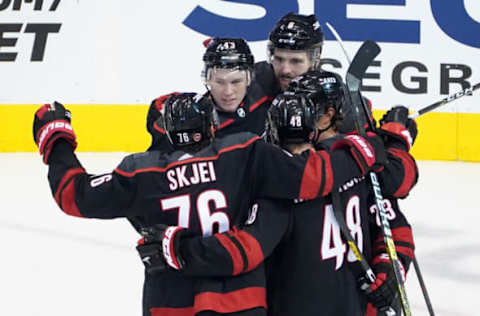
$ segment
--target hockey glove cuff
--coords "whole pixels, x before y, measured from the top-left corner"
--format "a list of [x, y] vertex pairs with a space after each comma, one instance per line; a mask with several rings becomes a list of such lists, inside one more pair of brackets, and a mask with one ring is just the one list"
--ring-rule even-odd
[[386, 112], [380, 121], [380, 128], [377, 133], [383, 137], [386, 143], [392, 142], [399, 142], [406, 146], [407, 152], [413, 145], [415, 140], [418, 133], [416, 122], [408, 117], [408, 108], [398, 105]]
[[41, 155], [43, 156], [43, 162], [47, 164], [49, 156], [55, 141], [62, 138], [72, 145], [73, 149], [77, 147], [76, 136], [70, 123], [71, 121], [71, 112], [66, 109], [63, 105], [55, 101], [53, 104], [46, 104], [39, 108], [34, 115], [33, 132], [33, 137]]
[[[374, 306], [380, 310], [384, 310], [392, 304], [397, 295], [397, 283], [391, 262], [387, 254], [383, 253], [375, 257], [372, 262], [374, 271], [376, 275], [376, 281], [367, 288], [361, 288], [365, 291], [368, 301]], [[399, 262], [402, 273], [403, 281], [405, 281], [405, 271], [400, 261]]]
[[386, 155], [384, 146], [382, 141], [379, 137], [372, 133], [368, 133], [370, 134], [365, 138], [358, 135], [348, 135], [334, 143], [331, 148], [332, 151], [343, 148], [347, 148], [351, 153], [360, 168], [363, 175], [364, 175], [371, 170], [376, 171], [381, 171], [386, 161]]

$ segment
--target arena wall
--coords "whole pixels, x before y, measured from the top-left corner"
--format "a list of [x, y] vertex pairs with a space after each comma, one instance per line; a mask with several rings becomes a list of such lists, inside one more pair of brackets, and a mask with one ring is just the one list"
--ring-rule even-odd
[[[364, 94], [372, 100], [377, 117], [393, 105], [402, 104], [416, 110], [480, 82], [480, 37], [480, 2], [475, 0], [455, 1], [434, 0], [426, 1], [401, 0], [277, 1], [200, 1], [186, 0], [176, 3], [165, 1], [83, 1], [35, 0], [30, 3], [18, 1], [3, 1], [0, 7], [0, 118], [0, 152], [27, 152], [36, 150], [31, 136], [33, 115], [38, 105], [56, 100], [65, 104], [73, 113], [73, 125], [78, 137], [79, 151], [143, 151], [149, 146], [150, 138], [145, 129], [145, 119], [148, 105], [153, 98], [172, 91], [205, 91], [200, 78], [202, 66], [203, 41], [212, 36], [245, 37], [250, 43], [257, 61], [265, 59], [267, 36], [275, 21], [286, 12], [315, 13], [321, 22], [326, 38], [323, 57], [333, 59], [325, 68], [344, 74], [348, 66], [345, 56], [324, 23], [331, 23], [343, 37], [347, 51], [352, 57], [364, 39], [376, 40], [383, 50], [369, 70], [363, 82]], [[471, 96], [466, 96], [418, 119], [419, 133], [413, 152], [417, 159], [480, 161], [480, 140], [476, 132], [480, 123], [480, 91]]]

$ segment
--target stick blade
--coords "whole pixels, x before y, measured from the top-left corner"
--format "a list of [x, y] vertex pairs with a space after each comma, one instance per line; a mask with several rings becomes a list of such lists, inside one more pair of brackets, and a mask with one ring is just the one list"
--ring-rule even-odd
[[367, 40], [361, 45], [347, 71], [346, 80], [347, 85], [350, 89], [354, 90], [358, 90], [361, 81], [367, 69], [371, 63], [375, 58], [380, 53], [381, 49], [377, 43], [371, 40]]

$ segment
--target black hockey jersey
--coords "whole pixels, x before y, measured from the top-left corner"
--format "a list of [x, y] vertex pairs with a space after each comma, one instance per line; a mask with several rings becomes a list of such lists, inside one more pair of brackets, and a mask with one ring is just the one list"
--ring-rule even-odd
[[[358, 290], [357, 277], [352, 268], [355, 257], [349, 253], [348, 247], [341, 234], [332, 209], [331, 201], [328, 197], [300, 203], [293, 203], [286, 201], [258, 200], [251, 209], [245, 225], [240, 229], [235, 228], [225, 233], [215, 235], [209, 238], [191, 238], [182, 240], [180, 251], [186, 263], [183, 271], [184, 275], [207, 276], [247, 275], [264, 268], [263, 261], [267, 259], [267, 291], [269, 315], [363, 315], [366, 311], [366, 300], [364, 294]], [[341, 193], [345, 208], [344, 212], [347, 225], [367, 260], [385, 251], [382, 235], [378, 227], [376, 208], [373, 194], [366, 179], [361, 179], [356, 185]], [[394, 201], [384, 199], [397, 251], [402, 262], [407, 268], [413, 254], [414, 245], [410, 226]]]
[[[252, 84], [248, 87], [246, 95], [236, 111], [231, 113], [225, 112], [218, 108], [216, 109], [218, 116], [218, 125], [215, 130], [216, 137], [221, 137], [232, 134], [242, 132], [250, 132], [262, 137], [265, 137], [266, 127], [266, 123], [267, 113], [273, 98], [265, 93], [261, 86], [256, 84]], [[151, 103], [147, 117], [147, 129], [152, 135], [152, 143], [149, 150], [173, 151], [173, 147], [168, 140], [165, 130], [160, 121], [157, 121], [163, 111], [164, 102], [174, 93], [155, 98]]]
[[[209, 146], [194, 155], [181, 152], [166, 154], [156, 151], [128, 155], [113, 172], [101, 175], [88, 175], [75, 156], [70, 145], [60, 139], [55, 144], [49, 160], [49, 180], [52, 192], [57, 203], [65, 213], [75, 216], [107, 219], [111, 218], [142, 215], [149, 224], [161, 223], [186, 227], [195, 234], [206, 236], [228, 229], [245, 221], [248, 209], [255, 199], [263, 197], [276, 198], [295, 198], [310, 199], [328, 194], [335, 183], [341, 183], [354, 176], [360, 176], [360, 171], [353, 159], [346, 151], [340, 150], [329, 153], [325, 151], [309, 151], [300, 156], [292, 157], [281, 150], [263, 142], [259, 137], [249, 133], [241, 133], [217, 139]], [[205, 287], [210, 281], [203, 282], [169, 273], [145, 281], [145, 288], [149, 290], [144, 299], [156, 303], [150, 314], [197, 312], [201, 309], [226, 308], [222, 305], [209, 306], [209, 302], [219, 303], [206, 295]], [[233, 308], [245, 308], [236, 304]], [[232, 295], [239, 292], [232, 291]]]

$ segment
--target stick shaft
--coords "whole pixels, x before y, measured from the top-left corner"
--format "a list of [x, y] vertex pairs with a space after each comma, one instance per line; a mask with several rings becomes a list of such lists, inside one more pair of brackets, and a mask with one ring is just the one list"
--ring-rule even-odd
[[470, 87], [458, 92], [447, 97], [439, 101], [425, 107], [413, 113], [409, 116], [412, 120], [439, 107], [458, 99], [466, 95], [472, 95], [473, 91], [478, 90], [476, 89], [480, 88], [480, 83], [478, 83]]

